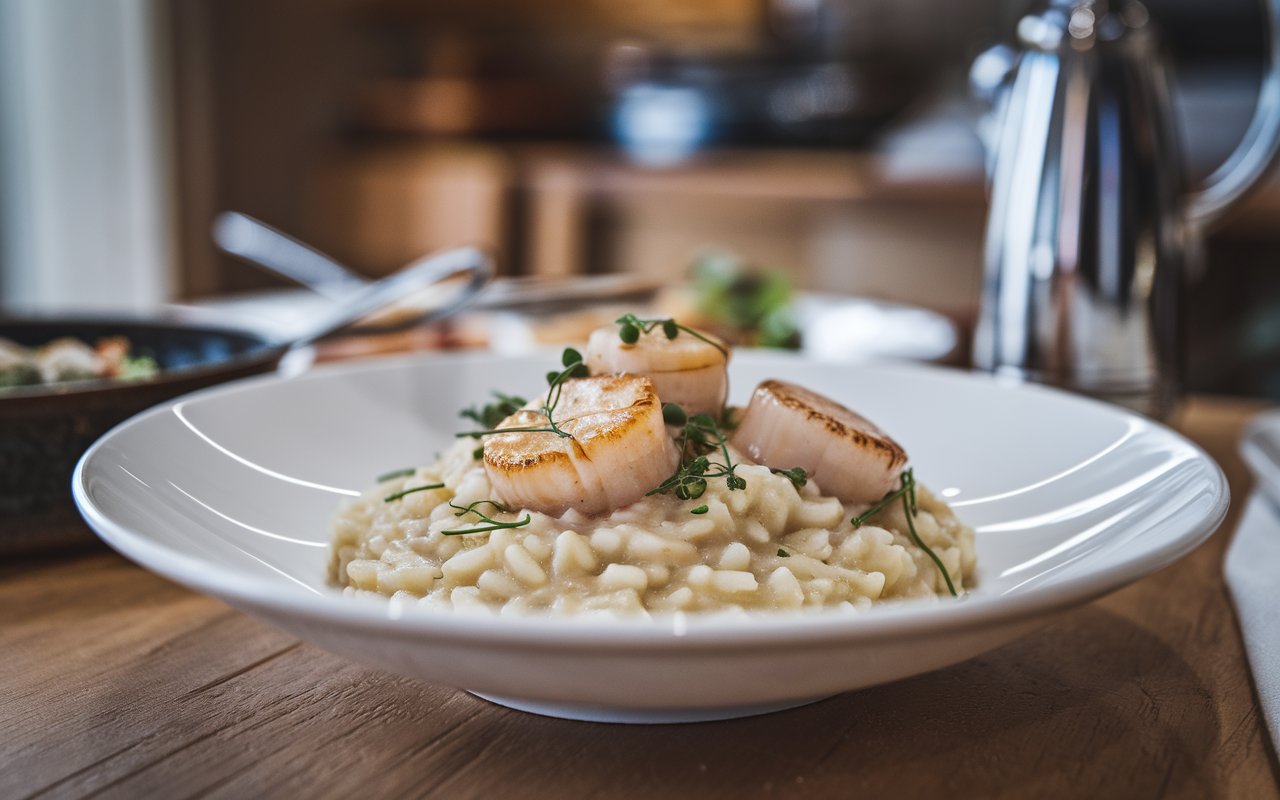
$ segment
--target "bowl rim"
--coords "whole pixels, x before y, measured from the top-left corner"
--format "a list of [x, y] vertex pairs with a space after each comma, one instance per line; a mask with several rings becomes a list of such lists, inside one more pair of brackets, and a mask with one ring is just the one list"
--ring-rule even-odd
[[[552, 650], [567, 646], [598, 651], [653, 650], [700, 651], [769, 646], [811, 647], [899, 640], [930, 633], [944, 635], [1027, 621], [1088, 602], [1166, 567], [1201, 545], [1224, 520], [1230, 503], [1229, 485], [1220, 466], [1201, 447], [1167, 426], [1113, 405], [1042, 385], [1011, 382], [1003, 377], [931, 365], [877, 364], [873, 368], [886, 372], [945, 374], [952, 380], [978, 382], [1020, 392], [1046, 393], [1074, 404], [1097, 407], [1190, 449], [1204, 471], [1213, 502], [1175, 535], [1166, 535], [1143, 560], [1132, 554], [1066, 583], [1041, 585], [1014, 599], [992, 595], [968, 595], [954, 602], [949, 599], [904, 601], [857, 614], [819, 610], [735, 616], [674, 613], [649, 617], [605, 616], [504, 615], [455, 612], [400, 606], [383, 598], [349, 597], [246, 575], [157, 542], [113, 520], [95, 504], [85, 475], [99, 451], [119, 432], [168, 413], [179, 403], [249, 390], [261, 384], [325, 379], [334, 375], [410, 367], [412, 363], [475, 357], [474, 353], [405, 354], [327, 364], [298, 375], [265, 375], [239, 380], [191, 393], [147, 410], [115, 426], [88, 449], [76, 465], [72, 482], [74, 500], [85, 520], [106, 543], [141, 566], [195, 590], [277, 619], [284, 617], [403, 638]], [[780, 357], [847, 368], [847, 363], [823, 362], [801, 356]], [[498, 360], [515, 358], [484, 354]]]

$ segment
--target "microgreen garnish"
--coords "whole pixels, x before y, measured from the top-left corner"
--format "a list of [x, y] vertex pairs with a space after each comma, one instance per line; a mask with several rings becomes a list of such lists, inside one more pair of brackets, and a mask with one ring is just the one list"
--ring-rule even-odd
[[925, 552], [938, 568], [951, 595], [959, 596], [947, 569], [936, 554], [920, 537], [914, 523], [918, 511], [916, 485], [912, 468], [902, 472], [900, 488], [889, 493], [878, 503], [870, 509], [851, 520], [854, 527], [859, 527], [870, 518], [884, 509], [895, 500], [901, 499], [910, 537], [913, 543]]
[[708, 505], [704, 504], [690, 510], [690, 513], [694, 515], [702, 515], [708, 513], [709, 509]]
[[952, 596], [959, 596], [953, 583], [948, 571], [939, 558], [920, 538], [914, 524], [915, 511], [911, 507], [911, 502], [904, 495], [903, 500], [904, 509], [911, 538], [917, 546], [924, 550], [935, 564], [942, 575], [949, 591]]
[[783, 548], [778, 548], [776, 555], [779, 557], [787, 558], [791, 557], [791, 554]]
[[[688, 417], [679, 405], [668, 403], [663, 406], [664, 419], [682, 416], [686, 417], [683, 429], [675, 439], [680, 451], [680, 462], [675, 472], [645, 496], [673, 491], [679, 499], [698, 499], [705, 491], [708, 479], [725, 478], [729, 490], [746, 489], [746, 481], [734, 472], [738, 465], [733, 463], [727, 448], [727, 436], [722, 432], [714, 418], [707, 414], [699, 414]], [[711, 455], [718, 450], [723, 459], [723, 463], [712, 460]]]
[[515, 528], [521, 527], [527, 525], [531, 522], [531, 516], [526, 514], [524, 518], [520, 520], [511, 522], [494, 522], [472, 528], [464, 529], [453, 529], [441, 531], [442, 535], [450, 536], [455, 535], [465, 535], [479, 533], [491, 532], [497, 530]]
[[391, 494], [383, 498], [384, 502], [391, 502], [413, 493], [429, 490], [444, 488], [444, 483], [439, 483], [405, 489]]
[[460, 506], [454, 503], [449, 502], [450, 507], [456, 509], [455, 517], [460, 517], [468, 513], [475, 513], [479, 515], [481, 513], [474, 510], [479, 506], [486, 505], [492, 506], [496, 511], [509, 513], [510, 509], [497, 502], [492, 500], [485, 499], [472, 502], [466, 506]]
[[442, 535], [462, 535], [488, 532], [504, 529], [516, 528], [528, 525], [531, 521], [531, 515], [526, 514], [524, 518], [516, 521], [504, 522], [493, 519], [476, 508], [482, 505], [491, 505], [497, 512], [510, 513], [509, 509], [493, 500], [478, 500], [464, 507], [450, 501], [449, 506], [457, 510], [455, 516], [460, 517], [469, 513], [476, 515], [482, 524], [472, 528], [458, 529], [453, 529], [441, 531]]
[[794, 484], [797, 489], [806, 485], [807, 481], [807, 474], [803, 467], [796, 466], [788, 470], [775, 468], [771, 468], [772, 473], [786, 477]]
[[[894, 490], [887, 494], [875, 505], [868, 510], [852, 518], [851, 523], [855, 528], [860, 527], [867, 521], [886, 508], [895, 501], [909, 492], [906, 483], [898, 489]], [[903, 473], [904, 477], [910, 474], [912, 470], [908, 470]], [[912, 478], [912, 486], [914, 482]]]
[[589, 374], [581, 353], [573, 348], [565, 348], [561, 358], [564, 369], [558, 372], [553, 371], [546, 374], [549, 386], [546, 402], [535, 412], [546, 418], [548, 424], [539, 426], [495, 428], [505, 419], [520, 410], [524, 401], [499, 417], [489, 413], [492, 407], [500, 405], [504, 411], [510, 403], [521, 399], [495, 392], [501, 403], [487, 406], [478, 414], [473, 409], [462, 412], [463, 416], [479, 421], [487, 426], [487, 430], [462, 432], [455, 435], [460, 438], [465, 437], [479, 438], [497, 433], [528, 432], [549, 432], [565, 438], [573, 438], [570, 434], [559, 427], [553, 417], [553, 413], [561, 398], [564, 382], [571, 378], [585, 377]]
[[737, 417], [738, 407], [725, 404], [719, 423], [720, 429], [725, 432], [733, 431], [737, 429], [739, 421]]
[[474, 449], [472, 453], [473, 460], [480, 460], [483, 458], [484, 450], [483, 445]]
[[494, 428], [503, 420], [520, 410], [528, 402], [523, 398], [493, 390], [491, 394], [495, 397], [496, 402], [481, 406], [468, 408], [460, 412], [460, 416], [472, 420], [488, 429]]
[[638, 341], [641, 334], [648, 334], [660, 326], [664, 335], [668, 340], [674, 340], [682, 331], [716, 348], [727, 358], [729, 353], [722, 345], [693, 329], [678, 323], [673, 319], [641, 319], [631, 312], [617, 319], [615, 323], [621, 326], [619, 330], [619, 337], [626, 344], [632, 345]]
[[664, 421], [667, 425], [678, 426], [682, 426], [686, 424], [688, 420], [686, 413], [681, 406], [674, 403], [663, 403], [662, 410]]
[[378, 476], [375, 480], [378, 484], [398, 478], [408, 477], [414, 475], [417, 470], [414, 468], [404, 468], [391, 471]]

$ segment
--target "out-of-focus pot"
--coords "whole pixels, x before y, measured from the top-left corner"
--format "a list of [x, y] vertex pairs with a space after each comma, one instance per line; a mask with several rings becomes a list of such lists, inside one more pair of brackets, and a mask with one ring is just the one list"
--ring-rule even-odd
[[278, 369], [288, 347], [272, 336], [248, 330], [176, 317], [79, 316], [73, 317], [0, 318], [0, 336], [27, 346], [37, 346], [68, 335], [92, 345], [99, 337], [124, 336], [130, 341], [132, 355], [154, 357], [161, 371], [155, 378], [137, 381], [84, 381], [0, 390], [0, 552], [42, 550], [93, 539], [71, 502], [70, 480], [76, 462], [89, 445], [116, 424], [149, 407], [182, 394], [225, 381]]

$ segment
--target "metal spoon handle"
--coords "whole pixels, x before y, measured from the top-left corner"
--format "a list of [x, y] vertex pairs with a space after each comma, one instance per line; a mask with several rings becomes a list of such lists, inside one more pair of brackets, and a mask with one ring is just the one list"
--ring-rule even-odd
[[321, 252], [254, 218], [239, 212], [223, 212], [215, 218], [212, 228], [213, 240], [223, 251], [298, 282], [335, 301], [333, 306], [285, 341], [293, 347], [309, 344], [374, 312], [404, 300], [430, 286], [455, 275], [468, 275], [470, 280], [445, 302], [414, 317], [415, 324], [448, 316], [466, 305], [489, 281], [494, 271], [491, 255], [476, 247], [461, 247], [420, 258], [386, 278], [373, 283]]
[[369, 281], [325, 254], [250, 216], [239, 212], [223, 212], [215, 217], [212, 228], [212, 236], [218, 247], [225, 252], [286, 277], [332, 299], [344, 299], [353, 292], [368, 285]]
[[292, 343], [294, 347], [309, 344], [375, 311], [391, 305], [441, 281], [457, 275], [468, 275], [468, 281], [445, 302], [415, 318], [415, 324], [446, 317], [466, 305], [489, 281], [493, 273], [493, 261], [488, 253], [476, 247], [460, 247], [423, 257], [388, 277], [365, 285], [353, 293], [348, 293], [314, 323], [295, 336]]

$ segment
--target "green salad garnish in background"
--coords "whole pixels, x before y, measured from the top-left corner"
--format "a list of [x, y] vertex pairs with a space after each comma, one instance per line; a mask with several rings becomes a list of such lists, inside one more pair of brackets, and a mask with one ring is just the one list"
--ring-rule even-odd
[[737, 342], [753, 346], [792, 349], [800, 348], [801, 336], [792, 305], [792, 290], [790, 278], [785, 272], [775, 269], [754, 269], [739, 258], [727, 253], [714, 252], [701, 255], [690, 269], [698, 313], [717, 326], [723, 327]]

